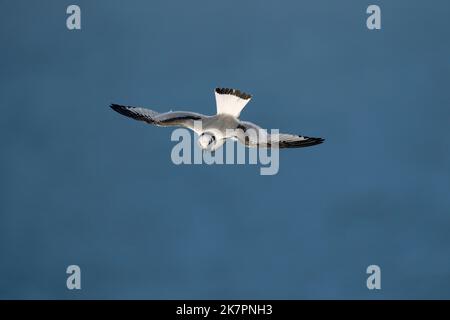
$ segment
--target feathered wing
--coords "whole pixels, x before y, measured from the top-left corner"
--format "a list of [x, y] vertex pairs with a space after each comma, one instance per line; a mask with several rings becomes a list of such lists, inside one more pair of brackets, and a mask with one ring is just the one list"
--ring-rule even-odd
[[237, 134], [235, 138], [248, 147], [253, 147], [268, 148], [272, 147], [281, 148], [298, 148], [311, 146], [321, 144], [325, 139], [289, 134], [270, 134], [257, 125], [250, 122], [240, 121], [240, 125], [238, 127]]
[[202, 121], [206, 116], [198, 113], [179, 111], [163, 113], [159, 113], [155, 111], [149, 109], [138, 107], [126, 106], [115, 104], [111, 104], [111, 108], [115, 111], [121, 114], [139, 121], [143, 121], [149, 124], [160, 126], [179, 126], [187, 128], [194, 130], [194, 121]]
[[215, 94], [217, 109], [217, 114], [226, 114], [231, 115], [238, 118], [242, 110], [249, 101], [251, 100], [252, 96], [243, 92], [239, 90], [226, 88], [215, 88]]

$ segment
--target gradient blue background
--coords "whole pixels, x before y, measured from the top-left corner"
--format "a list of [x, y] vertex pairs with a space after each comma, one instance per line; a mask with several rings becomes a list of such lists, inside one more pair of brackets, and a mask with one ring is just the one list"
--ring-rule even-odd
[[[234, 1], [78, 1], [2, 1], [0, 8], [0, 148], [0, 298], [133, 298], [156, 299], [265, 298], [269, 299], [332, 298], [450, 298], [450, 87], [450, 3], [446, 1], [344, 1]], [[107, 107], [111, 102], [152, 107], [160, 111], [179, 109], [211, 114], [215, 112], [213, 89], [217, 86], [234, 87], [255, 95], [240, 118], [283, 131], [327, 138], [325, 144], [313, 148], [282, 150], [279, 175], [260, 177], [258, 165], [175, 166], [170, 159], [172, 129], [151, 127], [118, 115]], [[382, 269], [382, 290], [374, 292], [366, 289], [366, 266], [377, 263]], [[66, 266], [77, 263], [82, 269], [82, 291], [69, 291], [66, 287]], [[82, 31], [66, 30], [66, 7], [75, 2], [82, 9]], [[382, 10], [382, 31], [369, 31], [366, 27], [367, 5], [378, 4]]]

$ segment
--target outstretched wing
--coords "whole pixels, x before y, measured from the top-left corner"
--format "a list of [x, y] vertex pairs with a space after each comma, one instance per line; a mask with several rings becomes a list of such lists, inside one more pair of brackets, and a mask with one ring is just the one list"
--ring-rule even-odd
[[226, 114], [231, 115], [237, 118], [240, 114], [245, 105], [251, 100], [252, 96], [250, 95], [235, 89], [221, 88], [215, 88], [215, 94], [217, 109], [217, 114]]
[[149, 109], [138, 107], [125, 106], [116, 104], [111, 104], [111, 108], [115, 111], [121, 114], [139, 121], [143, 121], [147, 123], [159, 126], [179, 126], [188, 128], [194, 130], [194, 121], [201, 121], [207, 117], [198, 113], [178, 111], [174, 112], [160, 113]]
[[237, 131], [235, 138], [248, 147], [253, 147], [268, 148], [272, 147], [285, 148], [298, 148], [311, 146], [321, 144], [325, 139], [304, 136], [300, 135], [284, 134], [270, 134], [265, 130], [251, 122], [241, 121]]

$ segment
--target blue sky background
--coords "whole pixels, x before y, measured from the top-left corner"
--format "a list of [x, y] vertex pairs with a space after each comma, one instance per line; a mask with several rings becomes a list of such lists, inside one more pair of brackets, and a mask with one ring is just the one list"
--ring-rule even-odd
[[[316, 1], [160, 1], [47, 1], [3, 1], [0, 12], [0, 150], [0, 298], [77, 299], [81, 298], [198, 299], [309, 299], [450, 298], [450, 122], [450, 2], [442, 0], [431, 1]], [[313, 148], [282, 150], [279, 175], [260, 177], [258, 165], [175, 166], [170, 159], [172, 129], [151, 127], [113, 113], [108, 106], [111, 102], [152, 107], [156, 110], [183, 109], [209, 114], [216, 112], [213, 90], [217, 86], [235, 87], [255, 96], [240, 116], [268, 128], [326, 138], [326, 143]], [[382, 269], [382, 290], [374, 292], [366, 289], [366, 266], [377, 263]], [[74, 2], [82, 9], [82, 31], [69, 31], [66, 27], [66, 7]], [[77, 263], [82, 269], [82, 291], [66, 290], [66, 266]], [[369, 31], [365, 25], [367, 5], [378, 4], [382, 11], [382, 31]]]

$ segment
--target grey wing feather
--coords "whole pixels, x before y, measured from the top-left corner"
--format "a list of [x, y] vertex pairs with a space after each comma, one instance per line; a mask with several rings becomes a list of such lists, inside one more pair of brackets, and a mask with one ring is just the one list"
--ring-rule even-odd
[[147, 123], [159, 126], [178, 126], [185, 127], [190, 129], [194, 129], [194, 121], [201, 121], [207, 116], [197, 113], [180, 111], [163, 113], [159, 113], [155, 111], [149, 109], [138, 107], [126, 106], [115, 104], [111, 104], [111, 108], [115, 111], [121, 114], [139, 121], [143, 121]]
[[239, 141], [248, 147], [255, 147], [268, 148], [272, 147], [285, 148], [296, 148], [312, 146], [322, 143], [325, 139], [304, 136], [300, 135], [284, 134], [270, 134], [265, 130], [253, 123], [244, 121], [240, 121], [238, 128], [238, 134], [236, 137]]

